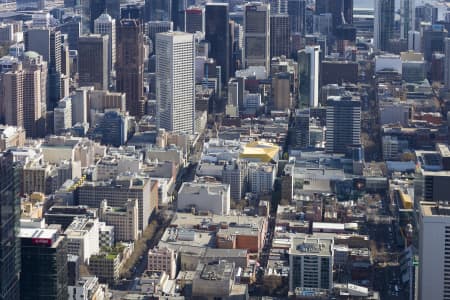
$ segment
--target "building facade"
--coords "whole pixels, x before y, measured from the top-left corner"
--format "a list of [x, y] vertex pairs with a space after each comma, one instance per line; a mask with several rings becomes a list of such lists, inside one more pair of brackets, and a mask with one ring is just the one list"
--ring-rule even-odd
[[255, 66], [265, 66], [266, 71], [270, 71], [270, 5], [258, 2], [254, 2], [245, 5], [244, 18], [244, 37], [243, 60], [244, 67]]
[[333, 263], [334, 259], [333, 248], [334, 243], [333, 239], [323, 239], [308, 237], [302, 238], [293, 238], [291, 246], [289, 250], [289, 291], [293, 292], [297, 288], [317, 288], [330, 290], [333, 286]]
[[195, 51], [194, 38], [193, 34], [178, 32], [157, 33], [156, 42], [156, 51], [157, 55], [156, 60], [156, 88], [158, 112], [157, 119], [157, 126], [173, 132], [195, 133], [195, 72], [194, 63]]
[[20, 241], [17, 232], [19, 228], [20, 214], [20, 199], [19, 195], [20, 191], [19, 184], [20, 184], [19, 173], [14, 164], [13, 159], [13, 154], [10, 152], [0, 152], [0, 216], [1, 220], [0, 225], [0, 229], [4, 237], [0, 241], [0, 300], [19, 299], [20, 250]]
[[20, 299], [26, 300], [39, 299], [45, 299], [62, 300], [68, 298], [68, 281], [67, 258], [67, 242], [64, 236], [58, 235], [57, 230], [51, 229], [22, 228], [19, 235], [21, 242], [21, 265], [20, 288]]
[[144, 80], [144, 38], [142, 25], [139, 20], [133, 19], [121, 19], [117, 29], [117, 60], [116, 71], [117, 75], [116, 84], [116, 90], [126, 94], [126, 103], [127, 111], [129, 111], [130, 115], [140, 118], [144, 112], [144, 90], [143, 86]]
[[325, 148], [328, 153], [346, 153], [348, 146], [360, 144], [361, 142], [361, 104], [359, 100], [352, 100], [351, 97], [331, 97], [327, 99], [326, 118], [327, 129], [326, 134], [326, 144]]

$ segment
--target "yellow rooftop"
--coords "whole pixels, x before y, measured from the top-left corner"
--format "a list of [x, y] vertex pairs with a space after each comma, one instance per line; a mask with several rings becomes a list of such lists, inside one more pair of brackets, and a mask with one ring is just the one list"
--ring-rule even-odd
[[261, 141], [254, 141], [245, 145], [240, 155], [240, 158], [249, 160], [254, 161], [269, 162], [273, 160], [277, 161], [278, 159], [279, 147], [273, 143], [269, 143]]

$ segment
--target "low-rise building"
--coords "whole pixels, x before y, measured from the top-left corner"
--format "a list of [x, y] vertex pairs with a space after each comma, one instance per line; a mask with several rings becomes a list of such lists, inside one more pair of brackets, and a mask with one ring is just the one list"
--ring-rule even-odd
[[147, 270], [153, 272], [164, 272], [169, 275], [170, 279], [174, 279], [176, 275], [176, 258], [175, 251], [169, 248], [163, 247], [165, 248], [158, 248], [150, 249], [148, 253], [148, 263]]
[[247, 285], [237, 284], [234, 282], [235, 270], [234, 264], [222, 260], [218, 262], [207, 264], [199, 264], [196, 271], [192, 284], [192, 297], [194, 298], [198, 297], [215, 299], [219, 298], [226, 299], [248, 299], [248, 294]]
[[221, 215], [228, 215], [230, 211], [230, 185], [217, 183], [200, 183], [184, 182], [182, 185], [178, 193], [178, 210], [188, 210], [195, 208], [197, 211], [210, 212]]
[[82, 277], [77, 281], [75, 285], [69, 285], [68, 288], [69, 300], [92, 300], [90, 299], [102, 300], [107, 299], [106, 290], [105, 292], [106, 286], [99, 284], [98, 278], [94, 276], [89, 276], [85, 277]]
[[117, 283], [119, 279], [120, 270], [122, 265], [121, 260], [121, 253], [115, 251], [107, 253], [102, 253], [91, 256], [89, 264], [89, 269], [91, 273], [98, 277], [100, 282], [108, 284], [113, 285]]
[[67, 238], [68, 252], [70, 254], [76, 255], [80, 257], [80, 261], [85, 262], [89, 262], [90, 257], [95, 254], [99, 252], [99, 224], [98, 219], [80, 218], [75, 218], [74, 220], [65, 231], [65, 234]]
[[104, 222], [108, 225], [114, 226], [115, 241], [134, 241], [139, 238], [138, 219], [139, 214], [138, 205], [138, 199], [128, 199], [124, 207], [112, 207], [108, 206], [107, 200], [103, 200], [101, 204], [99, 212], [99, 216], [100, 220]]

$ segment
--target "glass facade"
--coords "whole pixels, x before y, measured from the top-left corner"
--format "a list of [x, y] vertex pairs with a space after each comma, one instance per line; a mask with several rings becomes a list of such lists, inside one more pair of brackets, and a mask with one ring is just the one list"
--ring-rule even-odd
[[20, 265], [20, 252], [19, 241], [17, 237], [17, 232], [19, 224], [20, 214], [19, 181], [18, 169], [13, 165], [12, 153], [0, 153], [0, 300], [19, 299], [19, 292], [18, 277]]

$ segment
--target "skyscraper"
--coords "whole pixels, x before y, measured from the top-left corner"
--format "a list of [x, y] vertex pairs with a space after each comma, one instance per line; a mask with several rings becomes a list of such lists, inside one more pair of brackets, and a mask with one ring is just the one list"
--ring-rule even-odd
[[21, 64], [14, 64], [11, 70], [2, 75], [2, 88], [4, 99], [4, 120], [6, 124], [13, 126], [24, 127], [23, 118], [23, 94], [24, 76], [24, 72]]
[[126, 93], [126, 105], [130, 115], [139, 117], [143, 115], [144, 104], [143, 97], [143, 84], [144, 62], [144, 46], [142, 25], [138, 20], [126, 19], [120, 20], [117, 32], [117, 65], [116, 70], [117, 76], [116, 89], [120, 92]]
[[411, 31], [415, 30], [415, 0], [401, 0], [400, 2], [400, 6], [401, 30], [400, 37], [403, 39], [408, 39], [408, 32]]
[[24, 76], [23, 99], [24, 128], [28, 137], [44, 137], [46, 134], [46, 115], [47, 107], [46, 103], [47, 85], [47, 77], [48, 71], [47, 64], [40, 55], [34, 52], [25, 52], [23, 59]]
[[2, 85], [4, 94], [5, 104], [5, 122], [10, 125], [19, 126], [25, 129], [27, 137], [34, 138], [45, 136], [46, 132], [45, 128], [46, 106], [47, 72], [47, 64], [39, 54], [28, 50], [24, 55], [23, 62], [15, 65], [12, 70], [3, 75]]
[[332, 20], [333, 28], [337, 28], [338, 25], [347, 24], [353, 24], [353, 0], [316, 0], [316, 8], [315, 13], [318, 15], [329, 13], [332, 15]]
[[361, 143], [361, 103], [357, 100], [352, 100], [351, 96], [334, 96], [328, 98], [326, 110], [326, 124], [327, 128], [326, 135], [326, 144], [325, 148], [327, 153], [346, 153], [349, 146], [356, 145]]
[[446, 88], [449, 89], [450, 89], [450, 47], [450, 38], [445, 38], [445, 58], [444, 77], [444, 83]]
[[288, 1], [286, 0], [269, 0], [271, 14], [287, 14], [288, 12]]
[[56, 229], [22, 228], [19, 234], [21, 245], [21, 264], [20, 287], [20, 299], [27, 300], [45, 300], [59, 300], [68, 299], [68, 291], [67, 284], [68, 280], [67, 261], [67, 241], [65, 236], [59, 235]]
[[149, 21], [146, 25], [148, 32], [147, 31], [147, 36], [151, 39], [153, 48], [153, 53], [155, 53], [156, 49], [156, 34], [159, 33], [163, 32], [172, 31], [173, 29], [173, 22], [169, 21]]
[[94, 21], [94, 34], [108, 35], [108, 75], [110, 76], [114, 69], [116, 61], [116, 20], [106, 13], [104, 13]]
[[20, 242], [17, 235], [19, 225], [20, 215], [19, 174], [14, 165], [13, 158], [13, 154], [9, 152], [0, 152], [0, 159], [0, 230], [1, 234], [0, 245], [0, 300], [4, 300], [19, 299], [19, 282], [20, 260]]
[[265, 66], [268, 72], [270, 69], [270, 5], [257, 2], [252, 2], [247, 4], [246, 3], [244, 14], [244, 47], [243, 51], [244, 67], [255, 66]]
[[95, 25], [94, 24], [95, 21], [101, 14], [106, 13], [116, 20], [120, 19], [120, 0], [89, 0], [90, 16], [90, 32], [93, 33]]
[[47, 29], [38, 29], [29, 29], [24, 35], [26, 51], [34, 51], [43, 56], [44, 61], [48, 62], [48, 70], [49, 88], [47, 96], [47, 107], [50, 111], [55, 107], [57, 102], [61, 99], [61, 73], [62, 69], [61, 62], [61, 34], [59, 30]]
[[[450, 208], [444, 203], [420, 202], [419, 219], [419, 282], [418, 299], [446, 299], [450, 289], [450, 284], [446, 278], [450, 267], [450, 256], [448, 251], [450, 242]], [[440, 199], [434, 199], [437, 201]]]
[[376, 49], [384, 51], [388, 48], [389, 44], [389, 40], [394, 37], [394, 24], [395, 4], [395, 0], [375, 0], [374, 17], [374, 45]]
[[103, 90], [107, 90], [109, 85], [108, 63], [109, 59], [108, 54], [108, 35], [92, 34], [91, 35], [83, 36], [79, 38], [79, 51], [78, 49], [79, 57], [78, 62], [79, 86], [93, 86], [97, 89]]
[[[173, 23], [174, 29], [180, 31], [184, 31], [185, 19], [184, 20], [185, 15], [185, 11], [187, 7], [187, 0], [170, 0], [172, 1], [171, 12], [171, 17], [170, 19]], [[168, 0], [165, 1], [169, 2]]]
[[305, 16], [306, 8], [306, 1], [304, 0], [288, 0], [288, 13], [290, 20], [290, 26], [291, 32], [294, 32], [305, 33], [305, 22], [306, 14]]
[[217, 65], [221, 67], [221, 72], [222, 84], [226, 84], [228, 82], [230, 66], [230, 55], [231, 51], [229, 21], [229, 8], [228, 4], [222, 3], [207, 3], [205, 11], [205, 39], [209, 42], [211, 47], [210, 52], [210, 57], [216, 60]]
[[288, 57], [290, 53], [290, 31], [289, 16], [286, 14], [276, 14], [270, 16], [270, 51], [271, 57], [275, 57], [283, 55]]
[[203, 32], [205, 32], [205, 11], [204, 7], [195, 7], [194, 6], [187, 8], [185, 11], [185, 22], [184, 31], [190, 33], [194, 33], [198, 31]]
[[172, 5], [172, 1], [174, 0], [145, 0], [145, 21], [171, 21]]
[[445, 49], [445, 42], [444, 44], [445, 39], [448, 35], [448, 32], [442, 24], [437, 24], [430, 26], [423, 31], [423, 47], [422, 52], [424, 53], [424, 57], [426, 61], [431, 62], [433, 53], [438, 52], [444, 53]]
[[157, 119], [158, 127], [175, 132], [182, 132], [193, 133], [195, 130], [194, 126], [195, 118], [195, 70], [194, 66], [195, 54], [194, 36], [192, 34], [180, 32], [167, 32], [157, 34], [156, 41], [156, 72], [157, 76], [156, 81], [156, 89], [158, 110]]
[[320, 46], [307, 46], [306, 48], [298, 52], [299, 92], [299, 108], [310, 107], [317, 107], [319, 103], [319, 62]]
[[310, 144], [310, 134], [309, 130], [310, 126], [310, 110], [308, 109], [301, 109], [295, 111], [295, 146], [300, 149], [308, 147]]

